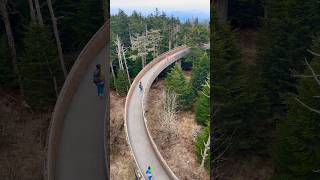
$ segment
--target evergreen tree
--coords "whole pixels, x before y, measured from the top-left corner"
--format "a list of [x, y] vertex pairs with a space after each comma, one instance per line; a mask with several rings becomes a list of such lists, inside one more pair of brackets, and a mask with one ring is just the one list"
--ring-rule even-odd
[[191, 85], [187, 83], [186, 79], [185, 78], [181, 69], [176, 66], [168, 73], [166, 80], [166, 87], [168, 91], [172, 91], [176, 93], [178, 96], [178, 103], [180, 107], [181, 108], [186, 109], [190, 109], [192, 106], [194, 98], [194, 93]]
[[101, 26], [103, 24], [103, 20], [104, 16], [103, 15], [102, 2], [99, 0], [91, 0], [89, 1], [85, 0], [81, 0], [78, 8], [76, 14], [75, 26], [73, 26], [74, 30], [74, 31], [77, 35], [77, 37], [80, 41], [79, 47], [80, 45], [81, 49], [90, 39], [94, 34]]
[[[273, 150], [273, 157], [275, 169], [275, 179], [320, 179], [320, 174], [318, 173], [320, 165], [320, 145], [319, 141], [320, 137], [320, 127], [319, 123], [320, 119], [320, 114], [316, 113], [305, 107], [296, 100], [298, 100], [314, 109], [320, 109], [320, 104], [318, 98], [320, 90], [320, 86], [312, 76], [311, 70], [307, 68], [304, 74], [307, 77], [302, 77], [299, 81], [297, 89], [298, 89], [297, 98], [294, 98], [295, 95], [290, 95], [287, 99], [286, 103], [288, 104], [288, 112], [286, 118], [282, 119], [277, 128], [276, 139]], [[310, 64], [315, 72], [316, 73], [320, 72], [320, 57], [315, 57]], [[318, 36], [314, 41], [313, 51], [320, 52], [320, 37]]]
[[311, 45], [311, 38], [313, 34], [320, 31], [320, 10], [318, 0], [303, 1], [297, 0], [269, 0], [269, 7], [268, 18], [265, 18], [263, 24], [261, 42], [258, 53], [257, 63], [260, 67], [262, 72], [263, 83], [262, 85], [266, 91], [267, 96], [272, 105], [273, 118], [277, 120], [286, 114], [286, 106], [282, 101], [282, 96], [288, 92], [295, 93], [296, 91], [296, 78], [290, 75], [293, 72], [301, 73], [304, 67], [301, 60], [305, 57], [310, 57], [306, 50]]
[[214, 113], [216, 110], [215, 121], [215, 126], [217, 129], [216, 135], [216, 139], [221, 139], [221, 141], [215, 143], [217, 144], [230, 144], [237, 141], [234, 139], [230, 140], [231, 137], [238, 137], [234, 134], [236, 129], [242, 122], [238, 120], [239, 113], [234, 107], [235, 99], [240, 95], [242, 87], [240, 83], [241, 77], [240, 78], [241, 72], [241, 56], [239, 50], [236, 46], [234, 36], [231, 31], [229, 26], [223, 25], [214, 24], [214, 28], [212, 34], [212, 42], [215, 42], [211, 47], [212, 54], [213, 58], [211, 66], [214, 67], [211, 71], [213, 79], [212, 85], [213, 93], [212, 99], [214, 99], [213, 105], [212, 105]]
[[117, 73], [116, 81], [115, 86], [116, 84], [116, 89], [119, 95], [124, 96], [125, 96], [129, 89], [129, 86], [126, 73], [122, 70], [118, 70]]
[[209, 58], [206, 52], [203, 53], [199, 53], [197, 54], [198, 56], [193, 63], [192, 73], [191, 80], [192, 85], [195, 90], [198, 91], [202, 89], [202, 85], [203, 85], [206, 79], [206, 77], [209, 72], [210, 67], [209, 66]]
[[209, 123], [210, 119], [210, 85], [208, 84], [210, 80], [208, 80], [203, 84], [203, 88], [201, 92], [199, 92], [198, 99], [195, 106], [195, 111], [196, 117], [195, 115], [196, 121], [200, 124], [204, 125], [208, 123]]
[[59, 66], [58, 56], [55, 44], [47, 28], [39, 26], [40, 25], [31, 24], [27, 31], [24, 41], [24, 45], [25, 51], [20, 59], [20, 67], [22, 76], [23, 86], [25, 90], [25, 94], [27, 102], [32, 106], [36, 108], [42, 109], [54, 104], [56, 97], [57, 90], [56, 83], [58, 83], [62, 76]]

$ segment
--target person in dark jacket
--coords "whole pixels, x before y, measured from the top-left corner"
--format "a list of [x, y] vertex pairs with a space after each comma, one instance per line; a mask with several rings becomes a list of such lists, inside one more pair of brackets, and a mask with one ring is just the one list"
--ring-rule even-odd
[[102, 98], [104, 94], [104, 86], [105, 80], [103, 71], [100, 64], [98, 64], [97, 63], [96, 68], [93, 75], [93, 81], [96, 86], [97, 90], [97, 92], [98, 96]]
[[142, 83], [140, 81], [139, 86], [140, 91], [144, 90], [143, 89]]

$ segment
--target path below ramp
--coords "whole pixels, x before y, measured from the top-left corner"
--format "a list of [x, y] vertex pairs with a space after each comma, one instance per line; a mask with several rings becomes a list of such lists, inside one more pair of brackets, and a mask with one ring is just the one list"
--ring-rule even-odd
[[107, 180], [107, 175], [105, 162], [104, 143], [104, 126], [106, 102], [105, 98], [101, 100], [97, 95], [95, 86], [93, 83], [93, 73], [96, 64], [100, 63], [104, 67], [106, 67], [107, 56], [106, 55], [106, 48], [103, 49], [96, 57], [89, 67], [75, 94], [67, 112], [64, 123], [63, 128], [56, 167], [55, 176], [57, 180]]
[[[136, 87], [131, 87], [133, 92], [130, 100], [128, 105], [127, 116], [127, 126], [128, 136], [131, 146], [132, 151], [136, 161], [145, 178], [148, 179], [145, 173], [149, 165], [154, 171], [153, 175], [153, 179], [158, 180], [169, 180], [170, 178], [165, 169], [162, 165], [158, 158], [154, 149], [153, 148], [150, 140], [147, 133], [143, 118], [143, 111], [142, 107], [143, 97], [142, 99], [143, 94], [140, 90], [138, 85], [134, 86]], [[143, 75], [140, 81], [141, 81], [144, 86], [147, 82], [151, 82], [155, 79], [154, 74], [158, 73], [164, 69], [169, 65], [165, 58], [154, 65]], [[177, 52], [170, 56], [174, 56], [180, 53], [185, 53], [183, 52]]]

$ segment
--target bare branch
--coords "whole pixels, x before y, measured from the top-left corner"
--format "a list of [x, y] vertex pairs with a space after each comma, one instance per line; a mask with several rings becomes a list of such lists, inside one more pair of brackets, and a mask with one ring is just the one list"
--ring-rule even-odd
[[[291, 75], [294, 77], [308, 78], [314, 78], [314, 76], [310, 75]], [[320, 77], [320, 75], [317, 75], [317, 77]]]
[[313, 112], [314, 112], [318, 114], [320, 114], [320, 111], [313, 108], [304, 103], [300, 100], [298, 98], [294, 98], [294, 99], [306, 108]]
[[320, 87], [320, 81], [313, 69], [306, 59], [305, 57], [305, 61], [309, 69], [310, 69], [315, 80], [318, 84]]
[[308, 52], [315, 56], [320, 57], [320, 54], [313, 51], [309, 49], [307, 49]]

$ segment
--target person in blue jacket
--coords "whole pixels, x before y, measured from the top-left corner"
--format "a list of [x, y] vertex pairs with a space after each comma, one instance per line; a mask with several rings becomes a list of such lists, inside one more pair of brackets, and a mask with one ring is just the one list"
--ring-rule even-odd
[[152, 173], [151, 168], [149, 165], [148, 168], [146, 172], [146, 174], [148, 178], [148, 180], [152, 180]]

